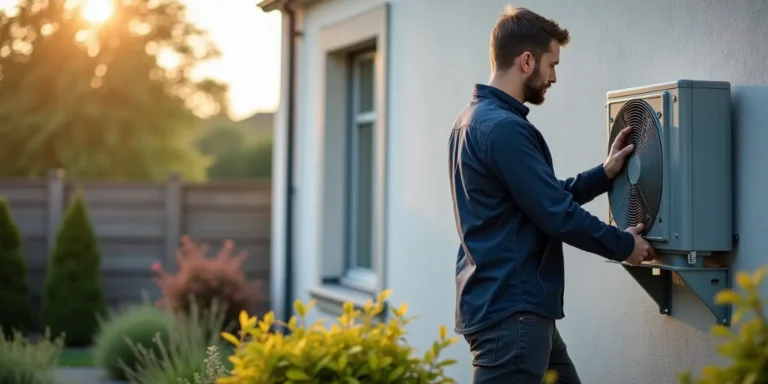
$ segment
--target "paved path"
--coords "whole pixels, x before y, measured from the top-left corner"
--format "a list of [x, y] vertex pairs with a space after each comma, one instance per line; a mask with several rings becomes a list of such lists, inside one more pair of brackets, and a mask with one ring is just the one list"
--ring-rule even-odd
[[57, 384], [125, 384], [128, 382], [122, 381], [118, 381], [106, 379], [101, 370], [97, 368], [60, 368], [56, 370], [55, 375], [57, 379]]

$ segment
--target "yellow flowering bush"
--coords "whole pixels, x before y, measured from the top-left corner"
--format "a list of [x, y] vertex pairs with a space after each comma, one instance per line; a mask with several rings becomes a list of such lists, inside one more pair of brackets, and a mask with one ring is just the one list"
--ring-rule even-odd
[[[293, 316], [288, 323], [276, 322], [272, 311], [259, 320], [241, 311], [239, 337], [229, 333], [222, 333], [223, 337], [237, 347], [229, 360], [234, 365], [230, 375], [219, 379], [217, 384], [330, 383], [392, 383], [405, 384], [456, 383], [453, 379], [446, 377], [444, 368], [457, 362], [452, 359], [440, 359], [441, 351], [456, 342], [456, 338], [448, 338], [445, 326], [441, 326], [439, 338], [422, 356], [417, 356], [412, 348], [402, 340], [406, 333], [403, 328], [411, 319], [404, 317], [408, 307], [404, 304], [399, 308], [390, 308], [392, 315], [388, 321], [379, 320], [384, 311], [384, 302], [391, 292], [387, 290], [378, 297], [376, 302], [369, 300], [362, 311], [354, 308], [351, 302], [344, 303], [342, 314], [328, 328], [320, 321], [306, 325], [306, 314], [314, 304], [314, 300], [305, 306], [300, 300], [295, 301], [294, 308], [299, 317]], [[285, 334], [273, 331], [274, 324], [279, 324], [288, 329]]]
[[725, 367], [709, 366], [704, 368], [700, 379], [694, 380], [687, 371], [680, 375], [681, 384], [755, 384], [768, 382], [768, 322], [764, 307], [766, 303], [760, 296], [759, 289], [768, 272], [768, 266], [759, 269], [752, 274], [741, 272], [737, 275], [736, 281], [744, 293], [743, 295], [729, 289], [721, 290], [716, 297], [716, 301], [720, 304], [732, 304], [734, 308], [731, 324], [738, 325], [747, 314], [754, 315], [750, 320], [741, 324], [740, 329], [737, 333], [723, 325], [718, 325], [713, 328], [713, 334], [722, 337], [727, 341], [717, 347], [717, 351], [731, 360], [731, 364]]

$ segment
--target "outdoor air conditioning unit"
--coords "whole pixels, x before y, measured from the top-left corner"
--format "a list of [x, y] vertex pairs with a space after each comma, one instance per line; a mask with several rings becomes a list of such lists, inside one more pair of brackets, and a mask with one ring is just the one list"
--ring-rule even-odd
[[671, 285], [675, 275], [693, 290], [709, 308], [721, 324], [730, 324], [730, 307], [714, 304], [714, 295], [723, 288], [730, 288], [729, 268], [706, 266], [703, 259], [716, 253], [732, 251], [735, 236], [733, 230], [731, 122], [730, 87], [729, 82], [680, 80], [674, 82], [607, 92], [608, 148], [612, 144], [619, 132], [628, 125], [632, 127], [630, 142], [636, 147], [609, 191], [609, 221], [621, 229], [642, 223], [645, 229], [643, 235], [656, 251], [658, 257], [652, 262], [638, 266], [622, 264], [656, 302], [663, 314], [671, 314]]

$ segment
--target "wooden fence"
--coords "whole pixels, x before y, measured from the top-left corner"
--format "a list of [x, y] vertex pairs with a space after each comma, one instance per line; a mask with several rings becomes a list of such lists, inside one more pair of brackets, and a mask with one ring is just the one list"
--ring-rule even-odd
[[68, 182], [61, 171], [51, 171], [47, 180], [0, 180], [0, 194], [9, 200], [13, 216], [20, 228], [24, 239], [23, 250], [28, 261], [33, 307], [39, 308], [48, 255], [53, 246], [62, 216], [77, 187], [81, 188], [97, 236], [102, 257], [102, 274], [106, 301], [110, 307], [141, 300], [143, 291], [156, 299], [160, 293], [151, 278], [151, 264], [159, 261], [167, 268], [174, 269], [180, 235], [189, 235], [192, 239], [210, 244], [212, 254], [218, 251], [224, 240], [233, 239], [237, 250], [245, 250], [250, 255], [244, 266], [248, 279], [260, 281], [263, 293], [257, 312], [269, 310], [270, 225], [271, 188], [269, 182], [250, 181], [214, 182], [203, 184], [188, 184], [180, 181], [176, 175], [171, 175], [166, 182], [114, 182], [100, 181]]

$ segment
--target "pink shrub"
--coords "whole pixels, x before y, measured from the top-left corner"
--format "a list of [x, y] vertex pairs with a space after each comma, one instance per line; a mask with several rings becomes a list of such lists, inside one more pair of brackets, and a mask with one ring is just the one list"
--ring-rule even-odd
[[178, 271], [174, 274], [163, 269], [159, 262], [152, 265], [152, 269], [155, 281], [161, 289], [163, 296], [159, 302], [161, 306], [167, 307], [176, 312], [190, 313], [192, 298], [201, 309], [210, 307], [214, 299], [220, 304], [226, 305], [225, 323], [230, 324], [236, 321], [241, 310], [253, 311], [253, 306], [260, 295], [260, 285], [257, 281], [248, 282], [243, 271], [243, 264], [248, 256], [244, 250], [234, 255], [234, 243], [231, 239], [225, 241], [222, 248], [215, 257], [207, 257], [208, 245], [195, 243], [187, 236], [181, 236], [181, 246], [176, 255]]

